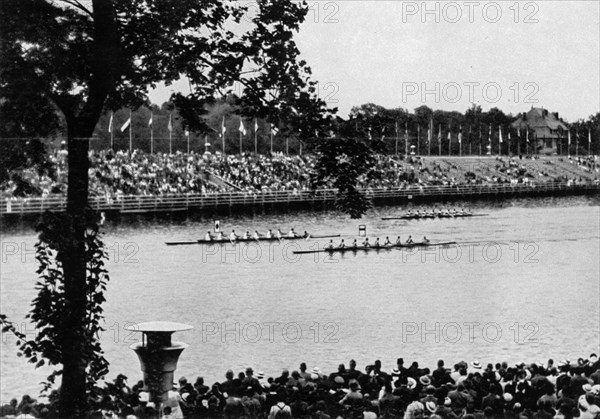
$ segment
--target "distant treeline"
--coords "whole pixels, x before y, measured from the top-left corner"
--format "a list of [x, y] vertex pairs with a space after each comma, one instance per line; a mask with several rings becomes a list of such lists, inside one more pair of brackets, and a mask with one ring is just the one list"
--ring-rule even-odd
[[[315, 141], [321, 137], [336, 136], [384, 139], [389, 153], [411, 151], [421, 154], [441, 154], [485, 154], [491, 138], [491, 154], [499, 153], [500, 127], [503, 136], [502, 154], [524, 153], [527, 147], [534, 153], [534, 131], [529, 132], [530, 143], [526, 144], [527, 133], [523, 130], [510, 129], [510, 125], [521, 115], [506, 114], [496, 107], [484, 112], [480, 106], [474, 105], [463, 113], [435, 110], [423, 105], [412, 112], [402, 108], [388, 109], [371, 103], [352, 108], [348, 119], [335, 118], [330, 126], [315, 134]], [[204, 132], [189, 131], [189, 149], [196, 152], [219, 152], [223, 151], [222, 123], [225, 127], [225, 153], [236, 154], [240, 152], [240, 120], [244, 126], [241, 144], [243, 152], [255, 152], [255, 139], [258, 153], [268, 153], [271, 149], [271, 124], [263, 119], [241, 116], [232, 101], [219, 101], [208, 109], [204, 118], [208, 128]], [[188, 138], [183, 119], [170, 103], [166, 103], [159, 107], [155, 105], [143, 106], [132, 111], [131, 134], [133, 148], [151, 151], [151, 130], [153, 137], [153, 148], [155, 152], [169, 152], [170, 137], [173, 152], [188, 150]], [[578, 141], [581, 154], [587, 154], [588, 128], [591, 132], [593, 153], [599, 153], [600, 117], [599, 113], [586, 119], [570, 123], [561, 119], [572, 131], [571, 153], [575, 153], [574, 147]], [[121, 127], [129, 119], [130, 109], [122, 109], [113, 113], [113, 149], [128, 150], [130, 142], [129, 127], [121, 132]], [[294, 137], [273, 133], [273, 152], [295, 153], [311, 150], [311, 144], [302, 144]], [[111, 147], [111, 135], [109, 131], [111, 112], [106, 112], [101, 117], [96, 128], [92, 148], [103, 149]], [[169, 117], [172, 122], [172, 131], [169, 131]], [[152, 114], [152, 126], [148, 125]], [[567, 135], [565, 131], [565, 150]]]

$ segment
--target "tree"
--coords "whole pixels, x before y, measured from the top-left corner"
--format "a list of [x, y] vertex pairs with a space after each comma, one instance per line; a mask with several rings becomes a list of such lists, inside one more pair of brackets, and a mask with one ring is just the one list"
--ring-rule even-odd
[[337, 198], [336, 205], [337, 209], [348, 214], [354, 219], [360, 218], [371, 206], [369, 199], [364, 193], [359, 190], [358, 183], [359, 179], [363, 179], [367, 182], [379, 178], [381, 173], [376, 170], [377, 160], [376, 153], [381, 153], [384, 146], [383, 142], [377, 139], [372, 140], [351, 138], [329, 138], [317, 143], [316, 148], [318, 159], [315, 165], [315, 171], [312, 176], [312, 186], [313, 190], [326, 185], [332, 185], [337, 191]]
[[[147, 90], [162, 81], [168, 85], [184, 75], [190, 80], [191, 92], [173, 97], [175, 105], [186, 110], [182, 115], [190, 115], [189, 109], [201, 110], [214, 96], [215, 90], [230, 88], [234, 82], [242, 79], [249, 91], [244, 96], [247, 109], [259, 109], [273, 119], [302, 113], [302, 106], [311, 108], [311, 124], [320, 123], [319, 113], [325, 107], [316, 97], [306, 62], [295, 62], [299, 53], [292, 39], [308, 10], [307, 4], [288, 1], [263, 0], [258, 3], [258, 12], [249, 31], [240, 22], [245, 9], [232, 2], [189, 0], [132, 0], [128, 1], [94, 0], [83, 3], [78, 0], [5, 0], [0, 3], [0, 82], [3, 106], [13, 105], [20, 110], [9, 115], [9, 123], [14, 123], [19, 114], [35, 116], [42, 107], [57, 109], [50, 121], [63, 126], [67, 134], [68, 168], [67, 217], [61, 221], [63, 240], [57, 245], [57, 230], [50, 227], [43, 230], [39, 238], [49, 245], [63, 274], [57, 287], [64, 303], [49, 320], [32, 316], [37, 326], [48, 331], [50, 348], [63, 366], [59, 406], [61, 417], [83, 417], [86, 406], [86, 380], [97, 378], [86, 374], [89, 365], [98, 355], [94, 348], [95, 337], [88, 332], [90, 277], [88, 273], [90, 257], [98, 259], [102, 255], [86, 253], [86, 245], [90, 239], [85, 231], [98, 229], [88, 211], [88, 162], [89, 140], [104, 109], [135, 108], [147, 102]], [[264, 92], [273, 90], [284, 93], [268, 96]], [[30, 121], [27, 126], [35, 126], [36, 121]], [[188, 116], [190, 127], [194, 121]]]

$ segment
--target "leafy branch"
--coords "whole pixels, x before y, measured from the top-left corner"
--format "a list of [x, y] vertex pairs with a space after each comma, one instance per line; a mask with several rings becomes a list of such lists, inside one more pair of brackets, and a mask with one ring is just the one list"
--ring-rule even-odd
[[[38, 293], [26, 318], [32, 322], [36, 329], [35, 337], [31, 339], [17, 329], [14, 323], [8, 320], [6, 315], [0, 313], [0, 323], [3, 333], [10, 332], [17, 338], [18, 356], [24, 357], [37, 368], [47, 365], [54, 366], [64, 363], [64, 347], [70, 344], [65, 338], [75, 332], [84, 338], [79, 340], [82, 346], [78, 349], [86, 362], [86, 372], [88, 391], [108, 372], [108, 362], [104, 357], [98, 337], [102, 331], [104, 293], [109, 279], [105, 264], [107, 257], [93, 211], [87, 210], [87, 229], [84, 242], [85, 247], [86, 271], [85, 293], [87, 297], [84, 306], [86, 318], [81, 329], [76, 331], [66, 331], [66, 320], [70, 308], [65, 296], [65, 281], [63, 267], [64, 260], [72, 256], [69, 252], [71, 245], [63, 231], [69, 224], [66, 214], [45, 213], [42, 223], [38, 226], [39, 240], [35, 246], [38, 265], [37, 273], [39, 278], [35, 286]], [[43, 392], [48, 391], [55, 383], [56, 378], [62, 374], [62, 369], [57, 369], [52, 372], [43, 383]]]

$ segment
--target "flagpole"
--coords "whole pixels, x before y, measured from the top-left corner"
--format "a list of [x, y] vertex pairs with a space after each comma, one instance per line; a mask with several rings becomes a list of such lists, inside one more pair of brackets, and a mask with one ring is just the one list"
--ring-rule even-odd
[[408, 156], [408, 124], [406, 121], [405, 126], [405, 156]]
[[255, 143], [255, 154], [258, 154], [257, 149], [257, 121], [255, 121], [255, 137], [254, 135]]
[[398, 153], [398, 149], [399, 137], [398, 123], [396, 122], [395, 126], [396, 130], [396, 134], [395, 149], [395, 154], [397, 157]]
[[153, 154], [153, 115], [151, 111], [151, 119], [150, 117], [151, 125], [151, 154]]
[[240, 155], [242, 155], [242, 133], [240, 130], [239, 135], [239, 143]]
[[469, 126], [469, 156], [472, 156], [472, 126]]
[[451, 153], [451, 126], [450, 124], [448, 135], [448, 154], [450, 157]]
[[205, 135], [205, 154], [207, 151], [207, 147], [208, 139], [207, 141], [208, 135]]
[[286, 137], [286, 155], [289, 156], [289, 137]]
[[114, 150], [114, 135], [113, 120], [114, 112], [111, 112], [110, 128], [110, 132], [111, 136], [110, 135], [111, 141], [111, 150], [115, 151]]
[[501, 130], [501, 126], [499, 126], [499, 147], [498, 156], [501, 156], [502, 138], [501, 135], [502, 134]]
[[129, 152], [131, 155], [132, 151], [132, 113], [130, 109], [130, 116], [129, 133], [130, 140], [129, 145]]
[[577, 127], [576, 136], [576, 158], [578, 158], [578, 149], [579, 133], [579, 126]]
[[420, 155], [420, 124], [417, 125], [418, 130], [417, 137], [417, 155]]
[[169, 122], [171, 129], [169, 129], [169, 154], [172, 154], [172, 113], [171, 113], [169, 118]]
[[270, 140], [270, 150], [271, 156], [273, 153], [273, 128], [271, 125]]
[[589, 127], [588, 130], [588, 157], [591, 156], [591, 132]]
[[428, 156], [431, 156], [431, 145], [433, 134], [433, 120], [431, 117], [430, 123], [430, 127], [428, 135]]
[[481, 124], [480, 124], [479, 147], [479, 155], [481, 158], [482, 154], [482, 131]]
[[442, 152], [442, 137], [441, 124], [439, 125], [438, 140], [439, 156], [441, 156]]
[[189, 156], [190, 150], [190, 136], [189, 131], [186, 131], [187, 141], [187, 153]]

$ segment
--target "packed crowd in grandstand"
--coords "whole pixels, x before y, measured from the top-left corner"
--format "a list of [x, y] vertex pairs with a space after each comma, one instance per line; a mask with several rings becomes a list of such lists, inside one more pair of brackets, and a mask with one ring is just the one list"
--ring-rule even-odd
[[[207, 385], [201, 376], [193, 382], [181, 377], [168, 394], [168, 400], [158, 404], [144, 389], [142, 380], [129, 386], [126, 376], [120, 375], [98, 392], [90, 402], [93, 410], [88, 417], [136, 419], [160, 417], [165, 418], [270, 418], [318, 418], [489, 419], [596, 419], [600, 417], [600, 362], [594, 353], [587, 359], [580, 358], [575, 362], [564, 360], [556, 363], [551, 359], [546, 362], [510, 365], [505, 362], [483, 366], [479, 361], [460, 362], [447, 369], [442, 359], [434, 369], [422, 368], [416, 361], [408, 366], [401, 357], [392, 369], [384, 369], [379, 360], [361, 370], [352, 359], [348, 366], [340, 364], [337, 371], [325, 374], [317, 366], [309, 370], [304, 362], [295, 370], [284, 369], [277, 377], [268, 377], [250, 367], [236, 375], [232, 370], [227, 370], [223, 381]], [[0, 417], [36, 418], [55, 417], [55, 406], [58, 394], [55, 390], [45, 402], [38, 402], [26, 394], [20, 401], [14, 399], [0, 408]]]
[[[116, 197], [132, 195], [205, 194], [240, 191], [248, 193], [257, 193], [269, 191], [305, 191], [311, 189], [311, 175], [316, 162], [315, 156], [274, 154], [270, 156], [249, 154], [222, 156], [218, 154], [177, 153], [173, 154], [151, 154], [136, 150], [131, 155], [127, 152], [99, 151], [90, 151], [90, 192], [92, 196]], [[454, 159], [438, 157], [394, 156], [380, 155], [377, 160], [376, 172], [380, 175], [372, 180], [358, 179], [359, 187], [385, 189], [404, 188], [411, 185], [425, 186], [432, 185], [456, 186], [474, 184], [511, 184], [535, 182], [567, 182], [576, 183], [598, 180], [598, 167], [593, 157], [557, 159], [564, 164], [559, 168], [551, 159], [535, 165], [536, 160], [504, 157], [481, 159]], [[34, 168], [26, 169], [12, 173], [11, 178], [0, 186], [0, 196], [17, 197], [62, 195], [66, 194], [67, 174], [67, 163], [66, 152], [58, 151], [51, 155], [53, 170], [41, 174]]]

